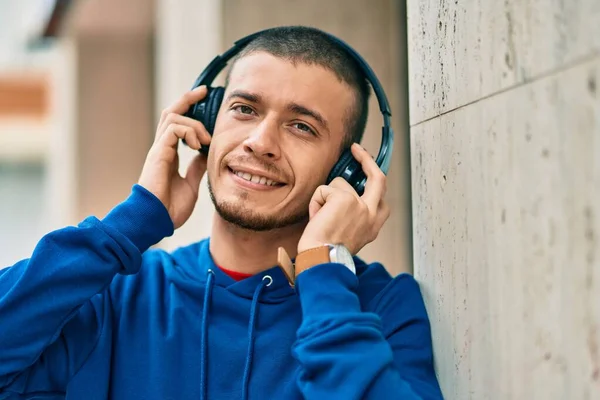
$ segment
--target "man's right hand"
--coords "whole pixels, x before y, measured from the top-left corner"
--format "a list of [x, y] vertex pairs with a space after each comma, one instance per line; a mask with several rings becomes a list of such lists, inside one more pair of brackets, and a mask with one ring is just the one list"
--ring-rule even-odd
[[185, 94], [174, 104], [163, 111], [157, 129], [154, 142], [148, 154], [138, 183], [156, 196], [166, 207], [176, 229], [183, 225], [190, 216], [197, 201], [200, 182], [206, 170], [206, 156], [198, 153], [187, 169], [185, 177], [179, 175], [179, 159], [177, 149], [179, 140], [184, 138], [187, 145], [194, 150], [198, 150], [202, 144], [207, 145], [211, 142], [211, 137], [201, 122], [182, 116], [190, 106], [203, 99], [206, 95], [207, 91], [205, 86], [201, 86]]

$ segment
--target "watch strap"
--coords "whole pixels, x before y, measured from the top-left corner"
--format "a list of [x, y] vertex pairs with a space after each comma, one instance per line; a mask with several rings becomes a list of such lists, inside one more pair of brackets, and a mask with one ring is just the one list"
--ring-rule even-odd
[[295, 287], [295, 267], [288, 254], [283, 247], [279, 247], [278, 250], [277, 263], [280, 268], [283, 272], [286, 277], [290, 286]]
[[297, 276], [304, 271], [314, 266], [330, 262], [330, 246], [325, 245], [303, 251], [298, 254], [295, 260], [295, 275]]

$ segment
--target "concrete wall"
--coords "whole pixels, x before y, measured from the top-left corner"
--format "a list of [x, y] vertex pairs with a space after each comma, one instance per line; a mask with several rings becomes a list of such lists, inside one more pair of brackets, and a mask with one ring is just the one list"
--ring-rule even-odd
[[600, 399], [600, 206], [600, 5], [594, 0], [564, 2], [518, 1], [427, 2], [412, 0], [408, 2], [411, 149], [412, 153], [415, 274], [423, 289], [433, 327], [437, 371], [447, 399]]

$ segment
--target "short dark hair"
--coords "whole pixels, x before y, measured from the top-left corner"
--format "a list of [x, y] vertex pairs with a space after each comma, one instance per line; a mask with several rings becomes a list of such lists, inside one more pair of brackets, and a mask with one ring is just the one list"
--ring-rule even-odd
[[[287, 26], [274, 28], [252, 40], [232, 61], [230, 71], [237, 60], [252, 53], [264, 51], [274, 56], [288, 60], [294, 64], [299, 63], [321, 66], [331, 71], [343, 82], [349, 85], [355, 93], [355, 104], [347, 113], [345, 124], [347, 131], [341, 147], [346, 149], [354, 142], [360, 142], [363, 136], [368, 116], [368, 106], [370, 91], [369, 84], [357, 62], [349, 55], [345, 49], [335, 42], [324, 32], [315, 28], [303, 26]], [[226, 80], [226, 86], [229, 81], [229, 71]]]

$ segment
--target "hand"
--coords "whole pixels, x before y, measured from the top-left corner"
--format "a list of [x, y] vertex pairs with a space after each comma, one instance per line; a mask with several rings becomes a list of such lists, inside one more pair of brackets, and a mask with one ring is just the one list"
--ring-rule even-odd
[[327, 244], [344, 244], [353, 255], [357, 253], [367, 244], [376, 239], [380, 230], [390, 214], [389, 207], [383, 198], [386, 191], [386, 177], [368, 152], [357, 144], [353, 144], [351, 150], [353, 155], [360, 163], [367, 178], [364, 194], [360, 196], [347, 181], [340, 177], [336, 178], [328, 185], [323, 185], [317, 188], [309, 205], [309, 222], [298, 244], [298, 253], [309, 249]]
[[179, 175], [179, 159], [177, 150], [179, 139], [185, 139], [187, 145], [194, 150], [198, 150], [202, 144], [207, 145], [211, 142], [211, 137], [203, 125], [198, 121], [183, 116], [190, 106], [203, 99], [206, 95], [207, 91], [204, 85], [185, 94], [174, 104], [163, 111], [157, 128], [154, 142], [148, 154], [138, 183], [156, 196], [166, 207], [176, 229], [183, 225], [190, 216], [197, 201], [200, 181], [206, 170], [206, 156], [198, 153], [187, 169], [185, 177]]

